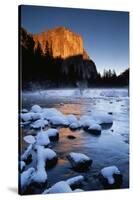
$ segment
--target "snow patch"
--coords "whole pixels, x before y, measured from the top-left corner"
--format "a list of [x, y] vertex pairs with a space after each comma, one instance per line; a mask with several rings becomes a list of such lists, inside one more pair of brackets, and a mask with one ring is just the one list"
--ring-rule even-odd
[[34, 144], [36, 140], [35, 141], [35, 137], [31, 135], [28, 135], [23, 138], [25, 142], [29, 143], [30, 144]]
[[44, 128], [47, 124], [48, 126], [48, 121], [46, 120], [40, 119], [31, 124], [31, 127], [35, 129]]
[[43, 194], [47, 194], [58, 193], [67, 193], [72, 192], [72, 190], [68, 184], [64, 181], [61, 181], [55, 184], [50, 188], [44, 191]]
[[35, 171], [35, 169], [33, 168], [29, 168], [29, 169], [23, 172], [20, 176], [20, 186], [22, 191], [24, 191], [31, 182], [31, 178], [33, 174]]
[[45, 131], [42, 131], [38, 132], [38, 133], [36, 137], [36, 144], [38, 145], [47, 146], [51, 143], [50, 142], [49, 138], [47, 134], [45, 134]]
[[31, 109], [32, 112], [36, 113], [40, 113], [42, 110], [42, 108], [38, 105], [33, 105]]
[[81, 175], [71, 178], [67, 179], [66, 182], [69, 186], [78, 185], [79, 185], [84, 181], [84, 177]]
[[120, 173], [119, 169], [115, 166], [108, 166], [110, 167], [106, 167], [101, 170], [101, 175], [102, 173], [103, 177], [107, 179], [109, 184], [114, 184], [115, 182], [115, 180], [113, 176], [115, 174], [120, 175]]

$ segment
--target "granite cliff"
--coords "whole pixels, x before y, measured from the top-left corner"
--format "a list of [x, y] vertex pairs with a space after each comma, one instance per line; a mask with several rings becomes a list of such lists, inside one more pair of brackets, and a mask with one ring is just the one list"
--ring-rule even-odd
[[38, 80], [49, 81], [56, 83], [60, 83], [66, 85], [75, 85], [79, 81], [88, 81], [97, 77], [97, 70], [95, 64], [91, 59], [85, 50], [83, 44], [83, 40], [81, 36], [77, 34], [62, 26], [37, 34], [32, 34], [28, 33], [25, 29], [21, 28], [20, 35], [20, 55], [21, 59], [20, 59], [22, 63], [20, 63], [22, 67], [23, 77], [22, 75], [24, 81], [34, 80]]

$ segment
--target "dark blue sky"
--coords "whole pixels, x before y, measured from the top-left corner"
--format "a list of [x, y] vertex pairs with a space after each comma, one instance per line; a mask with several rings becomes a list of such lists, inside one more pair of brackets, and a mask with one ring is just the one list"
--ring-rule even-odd
[[109, 70], [109, 68], [114, 69], [118, 74], [124, 70], [129, 67], [129, 12], [111, 11], [90, 10], [84, 9], [57, 8], [48, 7], [34, 6], [22, 6], [21, 13], [21, 21], [22, 25], [28, 32], [35, 33], [39, 33], [58, 26], [64, 26], [79, 34], [83, 37], [84, 45], [86, 50], [92, 59], [96, 64], [98, 71], [102, 73], [104, 68]]

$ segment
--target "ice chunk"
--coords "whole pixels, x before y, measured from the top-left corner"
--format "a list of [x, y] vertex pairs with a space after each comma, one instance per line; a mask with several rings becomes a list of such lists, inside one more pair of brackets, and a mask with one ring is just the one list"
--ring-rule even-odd
[[61, 181], [55, 184], [50, 188], [44, 191], [43, 194], [59, 193], [67, 193], [72, 192], [72, 190], [68, 184], [64, 181]]
[[101, 175], [102, 173], [103, 177], [107, 179], [109, 184], [114, 184], [115, 182], [115, 180], [113, 176], [114, 174], [119, 175], [120, 175], [120, 173], [119, 169], [115, 166], [108, 166], [110, 167], [106, 167], [101, 170]]
[[47, 124], [48, 126], [48, 121], [46, 120], [40, 119], [31, 124], [31, 127], [35, 129], [44, 128]]
[[29, 143], [30, 144], [34, 144], [36, 140], [35, 141], [35, 137], [31, 135], [28, 135], [23, 138], [25, 142]]
[[38, 145], [47, 146], [51, 143], [50, 142], [48, 135], [47, 134], [46, 135], [44, 131], [40, 131], [40, 133], [39, 131], [36, 137], [36, 144]]
[[42, 110], [42, 108], [38, 105], [33, 105], [31, 109], [32, 112], [37, 113], [41, 112]]
[[70, 187], [77, 185], [79, 185], [84, 181], [84, 177], [81, 175], [71, 178], [67, 179], [66, 182]]

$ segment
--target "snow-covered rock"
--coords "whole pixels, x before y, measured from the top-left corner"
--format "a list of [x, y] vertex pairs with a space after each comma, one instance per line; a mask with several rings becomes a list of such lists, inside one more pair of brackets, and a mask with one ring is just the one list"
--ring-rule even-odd
[[40, 133], [39, 131], [36, 137], [36, 144], [38, 145], [47, 146], [51, 143], [50, 142], [48, 135], [47, 134], [46, 135], [44, 131], [40, 131]]
[[74, 192], [84, 192], [84, 190], [78, 188], [74, 190], [72, 191]]
[[21, 193], [25, 192], [25, 191], [30, 184], [31, 182], [31, 178], [33, 174], [35, 171], [35, 169], [33, 168], [29, 168], [29, 169], [20, 174], [20, 189]]
[[49, 119], [51, 123], [51, 124], [57, 126], [68, 126], [69, 124], [67, 120], [64, 116], [53, 116]]
[[45, 119], [49, 120], [52, 118], [50, 117], [57, 116], [63, 117], [64, 116], [61, 112], [54, 108], [44, 108], [42, 111], [42, 118]]
[[105, 180], [104, 180], [103, 184], [107, 186], [110, 185], [121, 184], [122, 182], [122, 176], [119, 170], [116, 166], [108, 166], [110, 167], [106, 167], [101, 170], [101, 174]]
[[86, 170], [91, 166], [92, 162], [92, 161], [89, 157], [84, 154], [80, 153], [77, 153], [71, 152], [67, 157], [71, 164], [74, 169], [78, 171], [82, 171]]
[[30, 112], [28, 113], [21, 113], [20, 116], [21, 120], [25, 121], [23, 122], [31, 121], [32, 119], [32, 115], [34, 114]]
[[81, 116], [79, 121], [80, 125], [84, 128], [89, 128], [92, 124], [96, 123], [94, 119], [93, 120], [90, 116], [84, 115], [82, 116]]
[[84, 180], [84, 176], [80, 175], [72, 178], [67, 179], [66, 182], [69, 186], [73, 188], [74, 187], [81, 185]]
[[50, 140], [53, 141], [60, 139], [59, 138], [59, 133], [57, 129], [51, 128], [49, 129], [46, 131], [45, 130], [45, 134], [47, 134]]
[[34, 145], [30, 144], [22, 155], [21, 158], [21, 160], [26, 162], [27, 163], [31, 162], [32, 158], [32, 150], [33, 146]]
[[31, 109], [32, 112], [37, 113], [41, 112], [42, 110], [42, 108], [38, 105], [33, 105]]
[[29, 143], [30, 144], [34, 144], [36, 140], [35, 141], [35, 137], [31, 135], [26, 135], [28, 136], [24, 136], [24, 138], [23, 138], [25, 142]]
[[95, 124], [90, 125], [90, 127], [88, 129], [89, 132], [93, 134], [97, 134], [96, 135], [100, 134], [102, 129], [100, 125], [95, 123]]
[[37, 145], [36, 147], [37, 151], [37, 169], [35, 173], [33, 174], [32, 179], [32, 184], [34, 184], [41, 187], [45, 185], [47, 182], [47, 178], [46, 167], [50, 167], [57, 162], [57, 156], [55, 152], [53, 150], [45, 148], [42, 146]]
[[45, 169], [46, 163], [46, 159], [44, 155], [45, 153], [45, 148], [41, 146], [38, 145], [36, 146], [37, 150], [37, 169], [33, 175], [32, 174], [31, 180], [32, 184], [39, 186], [41, 186], [41, 187], [45, 185], [47, 181], [47, 174]]
[[44, 191], [43, 194], [47, 194], [58, 193], [68, 193], [72, 192], [72, 190], [68, 184], [64, 181], [61, 181], [55, 184], [50, 188]]
[[31, 121], [27, 121], [25, 122], [21, 121], [20, 124], [21, 127], [28, 125], [32, 122]]
[[34, 185], [38, 187], [44, 187], [47, 183], [47, 175], [46, 171], [44, 167], [43, 168], [38, 166], [37, 165], [37, 169], [33, 174], [31, 178], [31, 182], [33, 186]]
[[66, 117], [68, 121], [69, 124], [76, 123], [78, 122], [77, 117], [76, 119], [75, 115], [71, 114], [69, 115], [66, 116]]
[[31, 127], [35, 129], [44, 128], [47, 124], [48, 126], [48, 121], [46, 120], [40, 119], [31, 124]]
[[33, 121], [38, 120], [42, 118], [42, 114], [40, 113], [32, 113], [32, 119]]
[[98, 114], [95, 114], [92, 116], [93, 118], [96, 122], [96, 123], [101, 124], [109, 124], [107, 123], [112, 124], [113, 122], [113, 117], [111, 115], [103, 113], [101, 114], [96, 113]]
[[23, 172], [25, 168], [25, 164], [26, 165], [24, 161], [20, 161], [19, 164], [19, 171], [22, 172]]
[[69, 125], [70, 129], [74, 130], [80, 128], [81, 126], [79, 122], [74, 122]]
[[21, 112], [23, 113], [27, 113], [29, 111], [26, 109], [22, 109]]

